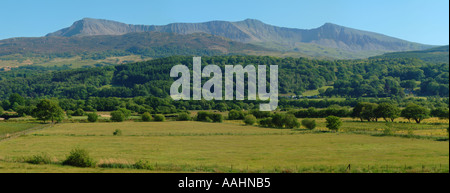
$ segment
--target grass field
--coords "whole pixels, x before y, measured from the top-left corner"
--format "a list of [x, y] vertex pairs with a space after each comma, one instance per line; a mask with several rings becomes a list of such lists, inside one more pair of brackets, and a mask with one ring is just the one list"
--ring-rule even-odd
[[[252, 126], [244, 126], [238, 121], [227, 121], [223, 123], [183, 122], [133, 122], [111, 123], [66, 123], [54, 125], [13, 139], [0, 142], [0, 172], [448, 172], [449, 160], [449, 145], [448, 141], [394, 137], [388, 136], [378, 137], [344, 131], [335, 133], [321, 131], [324, 123], [318, 120], [318, 132], [312, 132], [301, 129], [275, 129]], [[59, 165], [74, 147], [87, 149], [98, 163], [96, 168], [78, 168]], [[19, 161], [24, 157], [40, 154], [46, 153], [54, 158], [56, 164], [33, 165]], [[120, 169], [108, 167], [131, 165], [139, 160], [148, 161], [152, 166], [152, 170], [139, 170], [128, 168]], [[377, 128], [377, 123], [362, 123], [349, 119], [344, 121], [343, 129], [355, 127]], [[439, 130], [441, 125], [434, 127], [430, 124], [424, 124], [419, 130]], [[117, 129], [122, 130], [122, 136], [114, 136], [113, 132]], [[108, 168], [100, 167], [103, 163]]]

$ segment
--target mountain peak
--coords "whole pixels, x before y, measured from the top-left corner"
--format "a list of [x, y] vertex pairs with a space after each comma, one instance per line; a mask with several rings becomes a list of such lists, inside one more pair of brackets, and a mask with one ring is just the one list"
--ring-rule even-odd
[[312, 29], [301, 29], [280, 27], [264, 23], [259, 20], [250, 18], [240, 21], [235, 22], [223, 21], [214, 21], [199, 23], [174, 23], [166, 25], [132, 25], [109, 20], [88, 18], [84, 18], [81, 20], [77, 21], [71, 26], [49, 34], [46, 36], [63, 36], [67, 37], [76, 36], [109, 35], [121, 35], [134, 32], [165, 32], [179, 34], [205, 33], [226, 38], [235, 41], [243, 43], [254, 43], [272, 48], [277, 48], [284, 51], [301, 50], [306, 46], [314, 45], [340, 51], [356, 53], [363, 51], [370, 51], [378, 54], [386, 52], [416, 50], [420, 50], [432, 47], [432, 46], [414, 43], [376, 33], [349, 28], [328, 22], [318, 28]]

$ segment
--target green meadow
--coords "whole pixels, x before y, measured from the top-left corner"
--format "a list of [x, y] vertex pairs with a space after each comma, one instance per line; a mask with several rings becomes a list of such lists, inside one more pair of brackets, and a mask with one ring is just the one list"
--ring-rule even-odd
[[[449, 148], [448, 135], [445, 130], [449, 125], [433, 119], [421, 125], [405, 123], [398, 123], [389, 126], [398, 135], [381, 135], [386, 124], [382, 122], [361, 122], [351, 119], [345, 119], [341, 131], [333, 132], [326, 130], [323, 119], [316, 119], [318, 125], [315, 130], [297, 129], [278, 129], [255, 126], [245, 126], [241, 121], [226, 121], [222, 123], [212, 123], [188, 121], [148, 122], [129, 121], [118, 123], [107, 122], [91, 123], [64, 123], [52, 125], [34, 124], [12, 127], [11, 125], [20, 123], [0, 123], [1, 131], [5, 128], [23, 128], [18, 131], [38, 125], [44, 125], [44, 128], [29, 132], [0, 141], [0, 172], [200, 172], [276, 172], [334, 172], [338, 173], [349, 172], [379, 173], [414, 172], [448, 172], [449, 164]], [[60, 164], [74, 147], [88, 150], [91, 156], [96, 162], [96, 167], [79, 168]], [[30, 164], [25, 161], [27, 157], [42, 154], [49, 156], [53, 161], [47, 164]], [[136, 169], [133, 164], [140, 161], [146, 162], [150, 167], [143, 169]], [[122, 130], [122, 135], [117, 136], [113, 134], [116, 129]], [[411, 127], [414, 131], [403, 135]], [[408, 134], [418, 137], [404, 137]], [[438, 140], [446, 137], [447, 140]]]

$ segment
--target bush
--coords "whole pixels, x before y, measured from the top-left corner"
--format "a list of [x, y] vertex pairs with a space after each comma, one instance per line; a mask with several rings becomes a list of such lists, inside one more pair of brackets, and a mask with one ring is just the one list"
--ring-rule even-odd
[[189, 114], [187, 113], [180, 113], [177, 118], [176, 120], [179, 121], [187, 121], [191, 120], [191, 118]]
[[124, 116], [124, 119], [129, 119], [131, 115], [131, 111], [125, 108], [121, 108], [116, 111], [118, 111], [122, 112]]
[[154, 168], [149, 164], [149, 162], [148, 161], [140, 160], [138, 161], [134, 164], [134, 168], [139, 169], [145, 169], [150, 170]]
[[286, 128], [296, 128], [300, 127], [300, 124], [297, 119], [293, 114], [292, 114], [289, 113], [284, 115], [284, 123]]
[[313, 130], [316, 126], [316, 121], [312, 119], [305, 119], [301, 121], [301, 124], [306, 128], [310, 130]]
[[72, 116], [74, 112], [72, 110], [68, 110], [67, 109], [66, 114], [68, 118], [72, 118]]
[[339, 129], [342, 124], [342, 122], [339, 117], [333, 116], [328, 116], [326, 119], [326, 127], [331, 130], [336, 131], [340, 130]]
[[257, 120], [255, 116], [253, 115], [247, 115], [246, 117], [245, 115], [244, 122], [246, 125], [253, 125], [255, 124]]
[[65, 161], [63, 161], [62, 165], [69, 165], [79, 167], [94, 167], [96, 164], [93, 158], [90, 157], [88, 151], [84, 149], [74, 148], [67, 157]]
[[113, 111], [112, 113], [111, 111], [111, 116], [110, 120], [114, 122], [121, 122], [125, 120], [125, 117], [123, 113], [121, 112], [123, 111]]
[[197, 121], [212, 122], [223, 122], [223, 116], [221, 114], [217, 113], [211, 113], [203, 111], [199, 111], [196, 118]]
[[250, 114], [252, 114], [257, 118], [264, 118], [271, 117], [271, 115], [270, 111], [262, 111], [255, 109], [253, 110], [252, 111], [251, 109]]
[[281, 128], [285, 125], [284, 119], [284, 115], [279, 113], [277, 113], [273, 115], [272, 118], [272, 124], [274, 127]]
[[118, 129], [116, 129], [113, 133], [114, 136], [121, 136], [122, 134], [122, 130]]
[[151, 121], [152, 119], [152, 117], [150, 113], [148, 112], [144, 112], [146, 113], [143, 113], [141, 117], [142, 121], [147, 122]]
[[85, 111], [84, 110], [80, 108], [81, 109], [78, 109], [70, 115], [74, 116], [84, 116], [85, 115]]
[[35, 155], [34, 155], [26, 159], [25, 162], [33, 164], [49, 164], [53, 163], [53, 158], [49, 155], [46, 153], [41, 153], [43, 154]]
[[240, 120], [244, 119], [245, 114], [244, 113], [243, 111], [231, 110], [228, 114], [228, 119], [231, 120]]
[[90, 122], [96, 122], [98, 120], [98, 116], [94, 111], [93, 113], [89, 113], [87, 114], [88, 118], [87, 120]]
[[262, 119], [259, 121], [259, 125], [265, 127], [273, 127], [272, 120], [272, 118], [270, 117]]
[[223, 116], [221, 114], [217, 113], [212, 113], [214, 114], [210, 114], [210, 117], [213, 122], [223, 122]]
[[165, 116], [161, 114], [156, 114], [154, 117], [154, 121], [160, 122], [164, 122], [165, 120]]
[[196, 119], [198, 121], [203, 121], [210, 122], [206, 119], [209, 118], [211, 121], [210, 117], [210, 113], [208, 112], [203, 111], [199, 111], [197, 114]]

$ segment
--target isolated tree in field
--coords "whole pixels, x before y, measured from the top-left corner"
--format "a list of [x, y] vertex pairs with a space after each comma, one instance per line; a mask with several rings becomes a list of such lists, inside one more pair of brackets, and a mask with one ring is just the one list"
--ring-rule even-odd
[[97, 122], [98, 118], [98, 114], [94, 112], [90, 113], [87, 114], [88, 118], [87, 120], [90, 122]]
[[377, 117], [382, 117], [386, 122], [390, 120], [392, 122], [397, 118], [399, 117], [401, 112], [399, 108], [395, 105], [388, 103], [382, 103], [378, 105], [379, 106], [375, 109], [375, 113]]
[[143, 113], [141, 117], [142, 121], [147, 122], [151, 121], [152, 119], [152, 117], [150, 113], [148, 112], [144, 112], [146, 113]]
[[39, 102], [36, 106], [36, 107], [32, 112], [32, 116], [39, 120], [46, 122], [47, 120], [51, 120], [52, 124], [55, 121], [61, 121], [64, 117], [64, 112], [59, 106], [56, 102], [46, 99], [44, 99]]
[[326, 127], [331, 130], [336, 131], [338, 131], [342, 124], [342, 122], [339, 117], [333, 116], [330, 116], [326, 117]]
[[110, 116], [111, 114], [111, 116], [110, 120], [114, 122], [121, 122], [125, 120], [125, 116], [122, 111], [117, 111], [119, 110], [111, 112]]
[[313, 130], [316, 126], [316, 121], [312, 119], [303, 119], [301, 122], [304, 127], [310, 130]]
[[245, 116], [244, 119], [244, 123], [247, 125], [254, 125], [257, 121], [257, 120], [255, 116], [250, 114], [250, 115]]
[[429, 117], [429, 110], [426, 108], [413, 103], [409, 103], [406, 108], [401, 111], [401, 116], [409, 120], [412, 119], [416, 121], [416, 123], [420, 123], [423, 119], [425, 119]]

